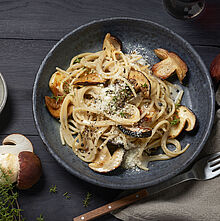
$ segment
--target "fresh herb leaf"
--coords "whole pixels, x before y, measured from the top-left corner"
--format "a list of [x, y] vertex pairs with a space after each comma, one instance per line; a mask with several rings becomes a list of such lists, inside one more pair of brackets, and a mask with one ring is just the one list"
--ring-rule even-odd
[[52, 185], [50, 188], [49, 192], [52, 193], [56, 193], [57, 191], [57, 186], [56, 185]]
[[169, 123], [172, 125], [175, 125], [179, 123], [180, 121], [180, 119], [174, 116], [173, 120]]
[[8, 220], [15, 221], [24, 221], [24, 219], [21, 214], [22, 211], [24, 211], [20, 209], [18, 201], [18, 193], [14, 191], [14, 185], [11, 183], [10, 178], [11, 170], [7, 171], [0, 167], [0, 178], [3, 182], [0, 183], [0, 220], [3, 221], [10, 221]]
[[175, 105], [175, 109], [177, 109], [182, 105], [180, 103], [176, 103]]
[[36, 220], [39, 221], [44, 221], [44, 218], [42, 214], [41, 213], [39, 218], [38, 216]]
[[82, 58], [76, 58], [73, 63], [73, 64], [80, 63], [80, 62]]
[[142, 84], [144, 85], [140, 85], [144, 88], [147, 88], [148, 87], [146, 83]]
[[70, 199], [71, 197], [68, 192], [66, 192], [62, 195], [67, 199]]
[[65, 95], [61, 96], [57, 96], [53, 95], [49, 98], [55, 99], [57, 103], [61, 102], [64, 97], [65, 97]]
[[92, 194], [88, 192], [87, 193], [87, 194], [84, 200], [83, 201], [83, 205], [84, 207], [88, 207], [89, 202], [91, 199]]

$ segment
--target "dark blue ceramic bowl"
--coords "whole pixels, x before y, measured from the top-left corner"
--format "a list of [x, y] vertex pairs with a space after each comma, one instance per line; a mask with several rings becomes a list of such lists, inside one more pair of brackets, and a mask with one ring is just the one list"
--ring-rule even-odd
[[[71, 173], [93, 184], [105, 187], [119, 189], [134, 189], [152, 186], [171, 178], [179, 173], [192, 163], [203, 147], [209, 135], [213, 123], [214, 113], [214, 96], [212, 84], [209, 74], [203, 62], [191, 45], [178, 35], [172, 31], [162, 26], [152, 22], [144, 20], [128, 18], [110, 18], [89, 23], [78, 28], [65, 36], [52, 48], [42, 63], [37, 74], [34, 85], [33, 94], [33, 109], [35, 122], [40, 135], [43, 141], [54, 158]], [[44, 104], [44, 96], [51, 94], [48, 85], [49, 80], [56, 67], [67, 68], [72, 57], [80, 53], [87, 52], [95, 52], [102, 49], [102, 45], [105, 34], [108, 32], [117, 37], [123, 42], [123, 52], [129, 52], [135, 50], [144, 56], [151, 65], [159, 61], [152, 50], [159, 47], [176, 52], [187, 64], [189, 69], [187, 77], [184, 81], [183, 87], [185, 91], [182, 102], [196, 114], [198, 124], [195, 133], [183, 133], [179, 139], [182, 145], [190, 143], [190, 147], [186, 152], [179, 156], [169, 160], [149, 163], [149, 171], [143, 171], [127, 170], [119, 168], [114, 171], [107, 174], [100, 174], [91, 170], [86, 163], [77, 158], [69, 147], [61, 145], [59, 133], [59, 122], [52, 117], [48, 112]], [[175, 77], [171, 81], [175, 83], [179, 83]]]

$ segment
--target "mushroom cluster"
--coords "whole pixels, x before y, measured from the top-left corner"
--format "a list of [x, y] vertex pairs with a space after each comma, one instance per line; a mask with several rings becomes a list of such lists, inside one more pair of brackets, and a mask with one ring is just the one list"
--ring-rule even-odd
[[38, 156], [33, 153], [33, 147], [31, 142], [24, 136], [20, 134], [11, 134], [4, 139], [0, 148], [0, 183], [5, 183], [5, 176], [3, 176], [3, 173], [7, 175], [11, 182], [13, 183], [17, 182], [17, 187], [20, 189], [27, 189], [33, 186], [39, 179], [42, 173], [42, 169], [41, 162]]

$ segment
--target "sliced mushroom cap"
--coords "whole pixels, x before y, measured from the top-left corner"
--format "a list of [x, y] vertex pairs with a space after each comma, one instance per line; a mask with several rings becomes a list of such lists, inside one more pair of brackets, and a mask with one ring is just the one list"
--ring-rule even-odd
[[52, 92], [55, 96], [62, 95], [62, 92], [60, 88], [61, 83], [68, 75], [63, 73], [57, 72], [55, 72], [51, 77], [49, 83], [49, 87]]
[[21, 134], [12, 134], [8, 136], [2, 141], [3, 145], [0, 146], [0, 155], [3, 154], [8, 154], [8, 153], [12, 154], [17, 155], [22, 151], [26, 151], [33, 152], [33, 147], [31, 142], [26, 137]]
[[134, 85], [134, 88], [137, 92], [142, 91], [143, 95], [144, 95], [144, 97], [148, 98], [150, 97], [151, 87], [150, 81], [147, 78], [142, 72], [135, 70], [131, 70], [128, 76], [129, 81]]
[[122, 49], [122, 42], [117, 38], [113, 36], [109, 33], [107, 33], [104, 40], [103, 45], [103, 50], [119, 51]]
[[160, 48], [154, 50], [155, 53], [162, 61], [153, 65], [152, 70], [154, 75], [162, 79], [166, 79], [176, 71], [176, 73], [180, 82], [182, 83], [182, 81], [185, 77], [188, 70], [186, 63], [176, 54], [172, 52], [168, 52], [167, 50]]
[[76, 80], [75, 80], [73, 84], [76, 85], [85, 85], [83, 86], [89, 85], [104, 84], [106, 81], [106, 79], [101, 78], [98, 74], [94, 73], [91, 73], [81, 76]]
[[[57, 102], [56, 99], [52, 98], [48, 96], [45, 96], [45, 103], [48, 110], [52, 116], [58, 119], [59, 117], [60, 119], [60, 114], [62, 101]], [[73, 108], [72, 104], [71, 106], [70, 104], [68, 107], [68, 116], [70, 116], [72, 112]]]
[[115, 151], [111, 157], [111, 155], [106, 145], [105, 147], [104, 145], [103, 149], [102, 149], [98, 152], [94, 162], [89, 164], [89, 167], [95, 171], [101, 173], [106, 173], [111, 171], [115, 169], [120, 166], [123, 158], [124, 153], [124, 149], [123, 148], [119, 148], [116, 150]]
[[19, 162], [19, 169], [17, 181], [17, 187], [20, 189], [26, 189], [30, 188], [39, 180], [42, 173], [42, 169], [41, 162], [38, 156], [31, 152], [26, 151], [22, 151], [18, 156]]
[[118, 125], [118, 128], [125, 134], [129, 136], [139, 138], [143, 138], [150, 137], [152, 133], [152, 129], [151, 128], [147, 128], [137, 127], [139, 126], [135, 127], [131, 127], [120, 125]]
[[187, 125], [185, 129], [186, 131], [190, 131], [194, 129], [196, 122], [196, 117], [194, 113], [186, 107], [185, 106], [181, 106], [177, 109], [177, 113], [179, 120], [180, 120], [178, 124], [171, 126], [170, 132], [169, 135], [170, 138], [174, 138], [178, 136], [184, 128], [187, 121]]

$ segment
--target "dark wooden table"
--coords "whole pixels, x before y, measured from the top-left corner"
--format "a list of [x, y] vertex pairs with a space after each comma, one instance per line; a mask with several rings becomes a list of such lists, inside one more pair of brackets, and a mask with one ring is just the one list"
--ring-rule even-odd
[[[3, 140], [3, 138], [12, 133], [20, 133], [25, 135], [32, 141], [36, 154], [41, 158], [43, 169], [43, 175], [38, 183], [31, 189], [24, 191], [20, 191], [19, 201], [22, 208], [24, 217], [29, 221], [33, 221], [42, 214], [45, 220], [52, 221], [63, 221], [72, 220], [72, 218], [113, 200], [121, 191], [102, 188], [87, 183], [71, 175], [53, 159], [42, 142], [35, 127], [32, 112], [32, 90], [34, 79], [40, 64], [47, 53], [58, 40], [67, 33], [81, 25], [93, 20], [103, 18], [121, 16], [140, 18], [151, 20], [167, 27], [173, 30], [191, 43], [203, 59], [208, 68], [216, 55], [220, 53], [220, 0], [207, 0], [207, 6], [202, 15], [195, 19], [190, 21], [184, 21], [175, 19], [166, 13], [163, 6], [162, 0], [128, 0], [124, 1], [114, 0], [105, 1], [101, 0], [19, 0], [0, 0], [0, 72], [2, 72], [6, 80], [9, 94], [6, 106], [0, 117], [0, 139]], [[82, 202], [88, 192], [92, 193], [91, 201], [86, 209]], [[118, 220], [110, 215], [97, 219], [111, 221]], [[52, 185], [56, 185], [58, 192], [54, 194], [48, 192]], [[67, 199], [62, 195], [66, 192], [70, 193], [71, 198]]]

